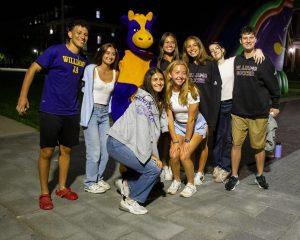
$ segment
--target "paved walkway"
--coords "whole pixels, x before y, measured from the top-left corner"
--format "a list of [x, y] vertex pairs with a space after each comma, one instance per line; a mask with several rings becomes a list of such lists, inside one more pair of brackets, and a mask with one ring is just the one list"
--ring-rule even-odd
[[[117, 209], [121, 198], [113, 185], [114, 178], [118, 176], [118, 165], [110, 160], [106, 177], [113, 188], [104, 194], [92, 194], [84, 192], [82, 185], [85, 168], [85, 151], [82, 138], [80, 145], [74, 148], [70, 172], [69, 183], [73, 189], [79, 193], [79, 200], [72, 202], [58, 198], [52, 193], [55, 208], [50, 211], [43, 211], [38, 208], [39, 187], [37, 165], [39, 135], [37, 131], [0, 115], [0, 240], [13, 239], [50, 239], [75, 239], [139, 240], [162, 239], [238, 240], [300, 240], [300, 164], [299, 157], [300, 113], [299, 109], [300, 99], [282, 104], [281, 114], [278, 120], [279, 127], [278, 134], [283, 143], [283, 158], [270, 163], [265, 175], [270, 185], [270, 190], [261, 190], [254, 183], [254, 175], [251, 174], [241, 180], [240, 184], [235, 191], [229, 192], [224, 189], [224, 184], [213, 183], [210, 173], [206, 175], [206, 181], [192, 198], [186, 199], [178, 195], [172, 196], [164, 194], [171, 182], [165, 182], [164, 190], [156, 189], [151, 195], [151, 199], [146, 207], [149, 211], [148, 215], [138, 216]], [[57, 153], [52, 160], [50, 183], [51, 191], [55, 189], [57, 181]]]
[[2, 138], [6, 137], [23, 135], [24, 134], [37, 132], [38, 131], [31, 127], [20, 123], [14, 120], [0, 115], [0, 137]]

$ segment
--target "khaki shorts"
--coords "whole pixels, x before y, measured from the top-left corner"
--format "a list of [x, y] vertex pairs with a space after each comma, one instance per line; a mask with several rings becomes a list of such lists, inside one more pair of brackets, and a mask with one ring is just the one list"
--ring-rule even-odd
[[267, 126], [268, 120], [267, 118], [253, 119], [245, 118], [237, 116], [232, 114], [232, 141], [233, 145], [240, 146], [242, 146], [244, 142], [248, 132], [249, 132], [249, 134], [250, 144], [253, 149], [263, 149], [265, 148], [266, 140]]

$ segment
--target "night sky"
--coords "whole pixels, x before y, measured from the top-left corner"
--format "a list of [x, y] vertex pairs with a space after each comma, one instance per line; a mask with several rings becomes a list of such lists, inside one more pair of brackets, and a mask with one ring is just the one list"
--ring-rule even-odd
[[[203, 41], [205, 45], [212, 41], [221, 41], [229, 53], [238, 43], [238, 34], [241, 27], [264, 2], [268, 2], [268, 0], [231, 0], [215, 1], [209, 0], [205, 2], [197, 0], [180, 1], [152, 0], [90, 0], [84, 1], [64, 0], [65, 6], [71, 2], [75, 7], [72, 10], [78, 18], [93, 19], [94, 15], [94, 9], [97, 7], [101, 9], [101, 21], [111, 23], [120, 24], [120, 17], [127, 14], [129, 8], [135, 12], [146, 14], [151, 11], [157, 16], [157, 20], [153, 27], [153, 33], [157, 44], [163, 32], [169, 31], [174, 33], [178, 39], [180, 50], [184, 39], [190, 35], [196, 35]], [[43, 1], [31, 0], [16, 3], [13, 1], [7, 2], [7, 8], [1, 7], [0, 24], [2, 31], [0, 43], [2, 47], [7, 44], [22, 44], [16, 36], [20, 22], [29, 17], [44, 12], [49, 11], [55, 7], [60, 7], [61, 0], [45, 0]]]

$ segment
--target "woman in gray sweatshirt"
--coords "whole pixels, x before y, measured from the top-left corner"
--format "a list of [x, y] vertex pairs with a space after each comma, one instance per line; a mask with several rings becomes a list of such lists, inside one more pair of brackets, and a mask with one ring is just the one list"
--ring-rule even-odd
[[163, 110], [162, 104], [163, 92], [165, 81], [163, 72], [158, 68], [153, 67], [148, 70], [145, 75], [143, 86], [138, 89], [130, 105], [124, 113], [113, 125], [108, 132], [107, 149], [110, 156], [111, 157], [128, 168], [130, 172], [130, 178], [126, 179], [120, 179], [114, 183], [123, 196], [119, 206], [120, 209], [135, 214], [145, 214], [149, 211], [139, 203], [145, 203], [150, 192], [153, 187], [158, 180], [161, 172], [162, 164], [158, 154], [157, 143], [163, 126], [160, 121]]

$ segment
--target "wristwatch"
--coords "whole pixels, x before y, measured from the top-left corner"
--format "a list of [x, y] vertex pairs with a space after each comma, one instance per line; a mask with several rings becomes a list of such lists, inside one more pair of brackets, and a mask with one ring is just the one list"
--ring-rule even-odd
[[190, 139], [184, 139], [184, 142], [189, 143], [190, 143]]

